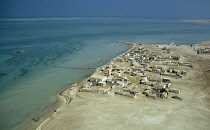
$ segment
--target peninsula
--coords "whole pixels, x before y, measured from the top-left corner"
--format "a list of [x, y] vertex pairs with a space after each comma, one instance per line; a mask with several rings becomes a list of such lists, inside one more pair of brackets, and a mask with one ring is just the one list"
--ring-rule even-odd
[[120, 43], [133, 44], [132, 48], [126, 52], [112, 59], [109, 63], [97, 68], [95, 73], [88, 77], [78, 82], [71, 85], [67, 88], [59, 93], [58, 95], [62, 102], [60, 107], [54, 110], [54, 113], [49, 117], [41, 122], [36, 130], [61, 129], [145, 129], [208, 129], [210, 126], [210, 101], [209, 103], [210, 95], [210, 41], [205, 41], [200, 43], [189, 45], [161, 44], [140, 44], [128, 42], [122, 42]]

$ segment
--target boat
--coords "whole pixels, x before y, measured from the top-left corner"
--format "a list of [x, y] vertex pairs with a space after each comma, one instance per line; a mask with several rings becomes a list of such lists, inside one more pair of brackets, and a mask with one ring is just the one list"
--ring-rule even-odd
[[21, 51], [15, 51], [18, 53], [24, 53], [24, 50], [19, 50]]
[[19, 60], [19, 58], [16, 58], [11, 60], [14, 62], [15, 62]]

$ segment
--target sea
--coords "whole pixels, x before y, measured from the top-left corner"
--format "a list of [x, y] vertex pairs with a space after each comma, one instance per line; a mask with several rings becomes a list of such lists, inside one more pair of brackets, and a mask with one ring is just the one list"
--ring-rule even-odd
[[[76, 18], [32, 18], [16, 19], [0, 19], [0, 130], [22, 130], [29, 124], [33, 122], [33, 118], [41, 116], [45, 110], [58, 101], [56, 94], [67, 86], [80, 80], [83, 78], [88, 76], [95, 72], [94, 70], [84, 69], [71, 69], [74, 68], [98, 67], [106, 63], [111, 59], [128, 50], [132, 46], [128, 44], [118, 43], [115, 42], [133, 42], [143, 44], [168, 44], [172, 42], [176, 44], [192, 44], [206, 40], [210, 40], [210, 23], [203, 23], [187, 22], [181, 21], [187, 18], [162, 17], [160, 18], [142, 17], [138, 18], [122, 17], [80, 17]], [[17, 62], [12, 60], [16, 58], [20, 58]], [[24, 53], [16, 53], [20, 51], [24, 49]], [[61, 68], [63, 67], [73, 67], [71, 68]], [[56, 66], [60, 66], [60, 68], [54, 67]]]

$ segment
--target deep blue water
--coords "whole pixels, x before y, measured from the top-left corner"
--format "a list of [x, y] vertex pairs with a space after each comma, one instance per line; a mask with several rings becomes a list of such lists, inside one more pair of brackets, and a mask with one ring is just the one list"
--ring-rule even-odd
[[[126, 44], [114, 43], [117, 41], [131, 41], [146, 44], [157, 44], [174, 42], [177, 44], [190, 44], [206, 40], [210, 40], [210, 24], [206, 23], [196, 23], [182, 22], [181, 19], [171, 18], [88, 18], [81, 18], [77, 19], [65, 19], [55, 20], [51, 19], [39, 20], [0, 21], [0, 107], [0, 129], [4, 130], [11, 129], [23, 129], [25, 125], [42, 112], [45, 107], [53, 103], [57, 100], [56, 96], [56, 92], [92, 73], [92, 70], [77, 70], [56, 68], [52, 66], [78, 67], [95, 67], [100, 66], [106, 63], [112, 58], [127, 50], [130, 46]], [[25, 50], [25, 52], [21, 54], [16, 53], [17, 50]], [[17, 58], [18, 56], [20, 60], [16, 62], [12, 62], [12, 59]], [[13, 112], [9, 112], [12, 108]]]

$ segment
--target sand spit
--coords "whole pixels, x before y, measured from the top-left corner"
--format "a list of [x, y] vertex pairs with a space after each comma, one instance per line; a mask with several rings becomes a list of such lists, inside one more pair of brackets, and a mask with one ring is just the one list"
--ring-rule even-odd
[[[182, 45], [178, 46], [174, 45], [143, 45], [132, 43], [133, 47], [128, 51], [113, 59], [108, 63], [98, 68], [92, 76], [101, 74], [119, 77], [124, 77], [129, 81], [125, 86], [117, 87], [111, 87], [113, 90], [101, 91], [101, 87], [103, 90], [113, 86], [119, 86], [122, 84], [110, 85], [106, 85], [104, 87], [102, 82], [98, 87], [98, 83], [90, 82], [89, 80], [91, 76], [84, 79], [70, 86], [59, 94], [59, 97], [63, 102], [60, 108], [56, 109], [54, 113], [37, 127], [37, 130], [48, 129], [94, 129], [208, 129], [210, 126], [210, 105], [209, 101], [210, 97], [210, 80], [210, 72], [206, 71], [210, 69], [210, 54], [197, 54], [193, 46], [187, 45]], [[150, 60], [138, 66], [149, 66], [150, 69], [156, 69], [153, 71], [146, 71], [147, 68], [144, 68], [145, 75], [141, 78], [139, 73], [124, 73], [120, 76], [117, 73], [110, 71], [111, 74], [105, 72], [105, 68], [111, 65], [117, 66], [114, 69], [118, 70], [119, 68], [127, 69], [127, 70], [135, 66], [130, 54], [135, 54], [139, 48], [146, 50], [138, 54], [143, 56], [150, 52], [162, 56], [154, 60]], [[144, 93], [147, 90], [158, 90], [161, 86], [168, 94], [162, 96], [163, 92], [157, 91], [151, 93], [156, 95], [155, 99]], [[168, 81], [169, 78], [172, 86], [154, 85], [153, 79], [157, 82], [163, 79]], [[159, 72], [160, 68], [164, 70], [176, 71], [176, 74], [169, 74], [165, 75]], [[121, 58], [129, 53], [130, 61], [125, 61]], [[139, 84], [143, 77], [148, 77], [148, 82]], [[181, 91], [172, 92], [169, 88], [174, 88]], [[86, 87], [92, 91], [81, 91]], [[184, 70], [182, 74], [177, 71], [179, 70]], [[181, 100], [172, 97], [178, 96]], [[205, 43], [206, 46], [209, 42]]]
[[181, 20], [185, 22], [190, 22], [203, 23], [210, 23], [210, 20]]

